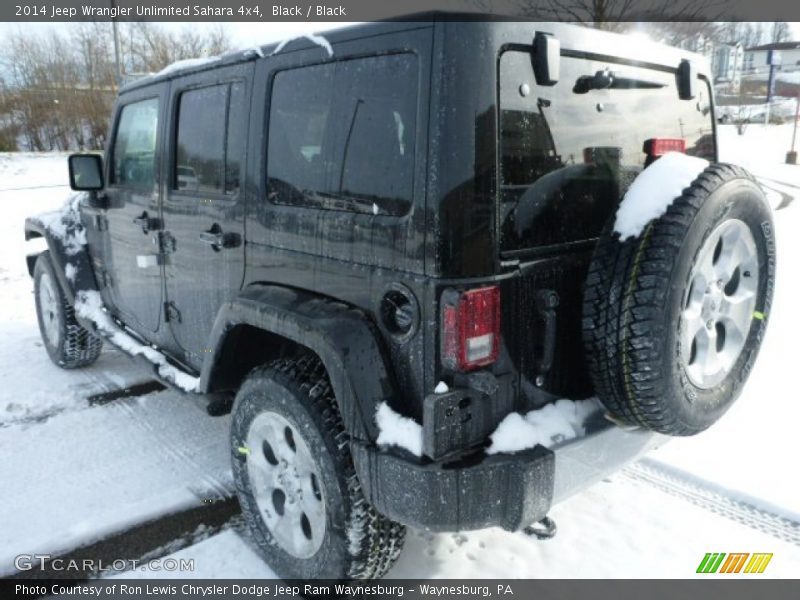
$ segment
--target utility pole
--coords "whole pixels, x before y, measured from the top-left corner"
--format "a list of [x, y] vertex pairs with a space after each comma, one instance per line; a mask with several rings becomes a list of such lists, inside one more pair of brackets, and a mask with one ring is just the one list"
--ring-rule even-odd
[[795, 149], [795, 145], [797, 136], [798, 120], [800, 117], [800, 93], [797, 94], [796, 101], [796, 110], [795, 114], [793, 132], [791, 149], [786, 156], [786, 164], [797, 164], [797, 152]]
[[777, 50], [771, 49], [767, 51], [767, 63], [769, 66], [769, 76], [767, 88], [767, 93], [765, 117], [765, 126], [769, 124], [770, 110], [772, 98], [775, 90], [775, 74], [776, 66], [780, 66], [782, 63], [781, 53]]
[[[112, 22], [114, 46], [115, 60], [116, 78], [117, 88], [121, 87], [122, 83], [122, 77], [120, 59], [119, 40], [118, 25], [116, 17], [112, 17]], [[115, 0], [110, 0], [112, 10], [112, 14], [115, 14]]]

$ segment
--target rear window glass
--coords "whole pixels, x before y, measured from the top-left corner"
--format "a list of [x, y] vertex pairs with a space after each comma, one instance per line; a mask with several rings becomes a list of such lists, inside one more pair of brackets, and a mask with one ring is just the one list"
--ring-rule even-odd
[[401, 215], [408, 211], [412, 198], [418, 83], [416, 57], [410, 53], [351, 60], [284, 71], [274, 77], [270, 107], [268, 161], [268, 196], [274, 203], [377, 214]]
[[[674, 74], [562, 56], [560, 81], [553, 87], [536, 86], [529, 54], [521, 52], [505, 52], [500, 61], [500, 158], [501, 250], [508, 251], [590, 239], [598, 235], [605, 221], [645, 163], [644, 142], [651, 138], [681, 138], [686, 140], [687, 154], [714, 159], [713, 128], [708, 88], [701, 82], [699, 96], [693, 100], [678, 100]], [[587, 89], [586, 78], [607, 69], [615, 75], [618, 87], [607, 89]]]

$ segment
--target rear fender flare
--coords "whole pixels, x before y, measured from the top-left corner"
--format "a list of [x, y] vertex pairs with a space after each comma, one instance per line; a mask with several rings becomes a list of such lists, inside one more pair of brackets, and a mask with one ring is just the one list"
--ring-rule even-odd
[[244, 290], [238, 297], [222, 306], [215, 321], [210, 338], [212, 351], [202, 368], [199, 389], [202, 393], [208, 391], [227, 333], [239, 325], [249, 325], [285, 338], [314, 352], [324, 364], [332, 385], [345, 427], [352, 438], [373, 443], [378, 434], [374, 416], [379, 403], [393, 396], [395, 387], [373, 327], [364, 313], [346, 304], [307, 292], [274, 285], [254, 285]]

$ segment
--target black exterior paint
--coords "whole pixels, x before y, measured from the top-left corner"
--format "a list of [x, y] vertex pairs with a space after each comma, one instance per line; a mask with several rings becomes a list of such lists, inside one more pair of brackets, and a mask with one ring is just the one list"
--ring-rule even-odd
[[[150, 195], [136, 195], [110, 185], [105, 192], [109, 208], [81, 207], [90, 251], [81, 257], [79, 280], [90, 290], [96, 284], [112, 314], [143, 340], [162, 349], [173, 363], [201, 377], [200, 392], [233, 392], [254, 362], [303, 347], [318, 354], [328, 369], [354, 448], [355, 463], [367, 495], [381, 511], [400, 521], [438, 529], [480, 527], [496, 524], [513, 530], [547, 513], [553, 491], [553, 453], [540, 448], [522, 455], [484, 460], [480, 446], [507, 412], [531, 410], [559, 397], [582, 398], [593, 393], [584, 366], [580, 335], [582, 285], [595, 239], [502, 252], [499, 195], [499, 59], [504, 51], [530, 52], [536, 30], [556, 35], [566, 56], [675, 74], [686, 52], [654, 46], [643, 49], [627, 38], [563, 24], [437, 20], [372, 23], [328, 34], [335, 56], [309, 41], [297, 40], [273, 56], [274, 45], [255, 52], [236, 53], [206, 65], [137, 82], [122, 90], [113, 118], [110, 149], [123, 105], [156, 95], [161, 101], [155, 190]], [[411, 52], [417, 57], [418, 97], [412, 206], [403, 216], [312, 209], [271, 203], [266, 197], [269, 101], [275, 74], [287, 69], [373, 55]], [[178, 99], [183, 90], [230, 81], [244, 82], [249, 100], [247, 113], [230, 117], [245, 119], [247, 135], [241, 189], [235, 197], [185, 193], [171, 189]], [[444, 370], [439, 359], [439, 297], [446, 288], [467, 289], [491, 284], [501, 287], [503, 328], [500, 357], [477, 377]], [[444, 469], [443, 462], [376, 448], [375, 408], [382, 401], [426, 426], [426, 450], [459, 462]], [[471, 428], [432, 434], [422, 414], [437, 415], [433, 387], [445, 380], [453, 393], [492, 405], [476, 410]], [[412, 335], [397, 335], [381, 318], [381, 304], [387, 292], [400, 286], [412, 293], [419, 308], [418, 325]], [[541, 370], [545, 324], [535, 305], [542, 289], [558, 295], [552, 367]], [[608, 470], [630, 458], [639, 445], [623, 445], [625, 452], [608, 452], [599, 463], [588, 459], [582, 477]], [[219, 231], [240, 236], [242, 244], [217, 250], [199, 241], [201, 233]], [[462, 504], [456, 513], [429, 505], [439, 492]], [[144, 254], [158, 255], [159, 266], [137, 269], [134, 258]], [[133, 220], [145, 211], [157, 220], [148, 235]], [[630, 115], [643, 140], [648, 138], [647, 115]], [[487, 512], [463, 499], [472, 494], [500, 508]], [[552, 90], [571, 94], [572, 82], [560, 81]], [[707, 73], [699, 73], [713, 115]], [[42, 228], [31, 222], [25, 235], [47, 235]], [[571, 207], [555, 202], [548, 207], [557, 216]], [[419, 487], [414, 503], [402, 487]], [[603, 221], [614, 212], [611, 208], [590, 218]], [[580, 457], [580, 439], [568, 445]], [[112, 157], [106, 152], [106, 182]], [[53, 260], [64, 269], [57, 250]], [[596, 430], [614, 428], [604, 421]]]

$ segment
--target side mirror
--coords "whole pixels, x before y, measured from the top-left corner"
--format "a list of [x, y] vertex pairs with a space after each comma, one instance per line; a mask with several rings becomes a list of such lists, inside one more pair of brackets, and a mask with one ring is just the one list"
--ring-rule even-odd
[[98, 155], [94, 154], [72, 154], [68, 158], [70, 185], [73, 190], [78, 191], [97, 191], [102, 190], [104, 186], [103, 177], [102, 158]]
[[536, 32], [533, 41], [533, 53], [532, 60], [535, 79], [537, 84], [541, 86], [553, 86], [559, 81], [560, 61], [560, 42], [557, 38], [550, 34], [542, 32]]

